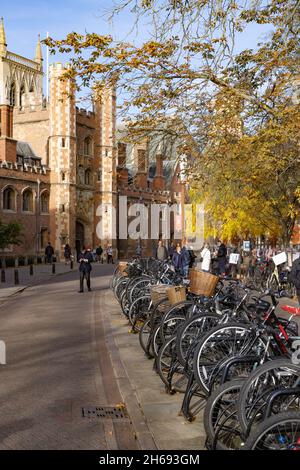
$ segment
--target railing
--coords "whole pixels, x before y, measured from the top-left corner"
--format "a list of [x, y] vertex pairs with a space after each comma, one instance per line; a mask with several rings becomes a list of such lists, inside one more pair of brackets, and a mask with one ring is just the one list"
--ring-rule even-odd
[[8, 52], [6, 57], [7, 59], [22, 65], [36, 70], [36, 71], [40, 71], [40, 64], [30, 59], [25, 58], [14, 53], [10, 52]]

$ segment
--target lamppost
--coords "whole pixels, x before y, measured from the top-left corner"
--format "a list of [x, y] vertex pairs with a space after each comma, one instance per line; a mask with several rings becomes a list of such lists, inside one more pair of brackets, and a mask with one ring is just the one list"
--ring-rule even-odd
[[39, 244], [40, 238], [39, 222], [40, 208], [40, 181], [41, 180], [37, 179], [37, 184], [36, 203], [36, 256], [38, 256], [40, 243]]

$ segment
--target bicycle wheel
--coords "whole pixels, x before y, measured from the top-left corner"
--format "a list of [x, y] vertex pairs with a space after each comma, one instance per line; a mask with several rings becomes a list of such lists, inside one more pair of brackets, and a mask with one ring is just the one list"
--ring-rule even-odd
[[138, 332], [149, 314], [150, 310], [151, 303], [151, 299], [150, 295], [145, 295], [139, 298], [138, 298], [131, 304], [130, 309], [128, 315], [129, 322], [131, 323], [133, 332]]
[[[208, 440], [212, 443], [214, 442], [216, 430], [219, 429], [217, 442], [216, 443], [216, 449], [221, 450], [230, 450], [240, 448], [241, 442], [240, 434], [238, 431], [238, 422], [235, 411], [237, 398], [244, 382], [245, 381], [236, 379], [222, 385], [208, 397], [204, 411], [203, 421]], [[218, 428], [223, 427], [223, 429]]]
[[[164, 313], [161, 323], [162, 325], [166, 325], [165, 320], [176, 315], [187, 318], [192, 315], [197, 307], [193, 302], [189, 301], [183, 301], [172, 306], [168, 311]], [[165, 340], [165, 332], [164, 328], [160, 328], [161, 341], [164, 342]]]
[[[161, 347], [158, 354], [156, 362], [157, 367], [157, 371], [160, 377], [166, 388], [170, 391], [184, 392], [186, 388], [187, 382], [187, 378], [183, 370], [182, 366], [177, 366], [176, 362], [175, 344], [176, 340], [176, 336], [174, 335], [167, 340]], [[173, 371], [172, 377], [170, 376], [171, 368]]]
[[220, 316], [216, 314], [207, 314], [199, 314], [188, 319], [183, 324], [178, 331], [176, 343], [176, 351], [179, 362], [184, 366], [186, 363], [187, 358], [194, 343], [196, 341], [200, 340], [200, 338], [218, 324]]
[[263, 410], [270, 393], [277, 388], [284, 388], [296, 386], [300, 383], [300, 365], [293, 364], [288, 358], [279, 358], [267, 362], [258, 367], [245, 381], [241, 390], [237, 404], [238, 417], [242, 431], [246, 433], [250, 422], [254, 419], [259, 420], [261, 416], [257, 414], [263, 412]]
[[[260, 337], [256, 336], [255, 329], [252, 325], [244, 325], [240, 323], [233, 323], [215, 327], [202, 338], [199, 343], [195, 352], [193, 362], [193, 370], [195, 378], [199, 385], [205, 393], [209, 393], [210, 383], [219, 365], [224, 363], [227, 360], [233, 357], [252, 354], [259, 355], [265, 351], [265, 345]], [[232, 374], [235, 368], [232, 368]]]
[[258, 425], [254, 431], [250, 434], [243, 447], [243, 450], [300, 450], [300, 411], [296, 412], [285, 412], [270, 417]]
[[[180, 327], [185, 321], [186, 317], [179, 314], [174, 313], [172, 316], [168, 317], [161, 321], [161, 322], [156, 328], [153, 336], [152, 343], [154, 354], [157, 355], [160, 347], [166, 341], [172, 336], [177, 334], [177, 332]], [[162, 341], [161, 329], [165, 330], [163, 335], [164, 341]]]

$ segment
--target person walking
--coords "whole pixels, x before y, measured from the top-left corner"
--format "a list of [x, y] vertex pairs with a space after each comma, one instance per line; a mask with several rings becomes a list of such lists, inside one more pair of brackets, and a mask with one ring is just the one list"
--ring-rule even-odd
[[219, 239], [218, 246], [217, 258], [218, 260], [218, 274], [223, 276], [225, 275], [225, 271], [227, 255], [227, 249], [224, 243], [220, 240]]
[[163, 244], [162, 240], [159, 240], [156, 254], [156, 258], [161, 261], [164, 261], [168, 259], [168, 253], [166, 248]]
[[93, 262], [93, 258], [90, 247], [88, 247], [82, 251], [79, 256], [79, 260], [80, 284], [80, 288], [79, 293], [83, 293], [84, 291], [84, 278], [86, 279], [86, 283], [87, 285], [88, 291], [91, 291], [90, 272], [91, 274], [92, 267], [91, 263]]
[[103, 255], [103, 250], [100, 244], [96, 249], [96, 260], [99, 264], [101, 262], [103, 265], [103, 258], [102, 253]]
[[111, 244], [110, 246], [109, 244], [106, 251], [107, 255], [107, 263], [110, 264], [110, 263], [114, 264], [113, 257], [113, 252]]
[[54, 250], [50, 242], [48, 242], [48, 244], [45, 250], [46, 262], [51, 264], [53, 259], [54, 251]]
[[298, 302], [300, 305], [300, 256], [295, 260], [294, 260], [290, 274], [290, 279], [296, 289], [296, 293], [298, 298]]
[[176, 248], [173, 254], [172, 261], [172, 263], [174, 267], [176, 272], [182, 275], [183, 275], [183, 258], [182, 256], [180, 244], [178, 243], [176, 246]]
[[71, 249], [69, 244], [66, 244], [64, 248], [64, 252], [65, 264], [66, 266], [71, 260]]
[[211, 258], [211, 254], [208, 243], [205, 243], [203, 248], [200, 254], [201, 262], [201, 267], [202, 271], [209, 272], [210, 270]]

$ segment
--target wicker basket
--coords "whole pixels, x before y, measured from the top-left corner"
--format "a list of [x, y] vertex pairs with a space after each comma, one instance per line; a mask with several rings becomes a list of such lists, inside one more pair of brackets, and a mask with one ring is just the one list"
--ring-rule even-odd
[[190, 272], [190, 292], [196, 295], [203, 295], [209, 297], [213, 295], [215, 291], [216, 286], [218, 282], [218, 276], [213, 275], [209, 273], [201, 271], [195, 269]]
[[158, 303], [161, 300], [167, 298], [167, 290], [168, 286], [167, 285], [159, 284], [161, 285], [157, 285], [151, 286], [150, 291], [151, 289], [151, 299], [154, 305]]
[[167, 302], [164, 302], [158, 306], [157, 310], [162, 313], [164, 313], [168, 311], [172, 305], [171, 304], [168, 300]]
[[186, 288], [183, 286], [172, 286], [167, 289], [167, 294], [171, 305], [178, 304], [176, 303], [182, 302], [186, 300]]
[[125, 262], [120, 261], [118, 267], [118, 269], [122, 276], [128, 276], [128, 273], [124, 270], [127, 268], [128, 264], [129, 263]]

